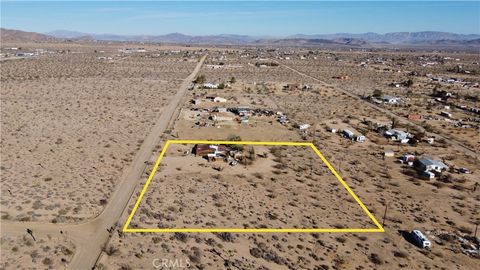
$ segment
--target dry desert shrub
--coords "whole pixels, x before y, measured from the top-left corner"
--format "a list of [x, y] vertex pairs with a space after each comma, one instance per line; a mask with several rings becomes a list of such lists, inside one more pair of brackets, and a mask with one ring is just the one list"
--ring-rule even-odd
[[103, 247], [102, 250], [104, 252], [109, 256], [114, 256], [119, 254], [120, 252], [119, 248], [116, 247], [112, 245], [107, 245]]

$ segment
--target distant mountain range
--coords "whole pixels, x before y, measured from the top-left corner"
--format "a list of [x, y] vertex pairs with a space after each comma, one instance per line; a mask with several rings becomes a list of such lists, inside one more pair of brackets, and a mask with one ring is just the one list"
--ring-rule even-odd
[[0, 38], [1, 42], [28, 42], [33, 41], [42, 42], [57, 41], [57, 38], [53, 37], [53, 36], [42, 34], [34, 32], [28, 32], [17, 30], [10, 30], [2, 28], [0, 28]]
[[472, 34], [467, 35], [444, 32], [428, 31], [424, 31], [422, 32], [395, 32], [383, 34], [371, 33], [373, 32], [358, 34], [343, 33], [320, 35], [295, 35], [290, 38], [316, 39], [337, 39], [341, 38], [360, 39], [372, 43], [380, 43], [403, 44], [430, 43], [433, 43], [444, 40], [457, 41], [468, 41], [480, 38], [480, 35]]
[[470, 35], [443, 32], [428, 31], [420, 32], [398, 32], [382, 34], [374, 33], [351, 34], [347, 33], [308, 35], [299, 34], [278, 38], [228, 34], [195, 36], [187, 35], [179, 33], [174, 33], [163, 35], [129, 35], [99, 34], [87, 33], [63, 30], [57, 30], [42, 34], [30, 32], [25, 32], [17, 30], [10, 30], [1, 28], [1, 37], [3, 42], [12, 40], [23, 41], [35, 41], [39, 42], [50, 41], [80, 40], [85, 41], [115, 41], [138, 42], [151, 42], [185, 44], [216, 45], [267, 45], [290, 46], [346, 46], [365, 47], [379, 45], [418, 45], [422, 44], [445, 45], [454, 45], [475, 46], [480, 45], [480, 35], [476, 34], [468, 34]]
[[443, 32], [428, 31], [420, 32], [396, 32], [383, 34], [373, 33], [352, 34], [348, 33], [308, 35], [298, 34], [280, 38], [258, 37], [243, 35], [235, 35], [227, 34], [217, 35], [195, 36], [186, 35], [179, 33], [174, 33], [163, 35], [127, 35], [95, 34], [58, 30], [46, 33], [47, 34], [59, 38], [79, 38], [87, 36], [93, 39], [98, 40], [127, 41], [162, 42], [171, 43], [194, 44], [261, 44], [270, 42], [279, 43], [291, 43], [297, 41], [301, 43], [328, 43], [333, 44], [338, 43], [356, 45], [365, 45], [369, 43], [411, 44], [426, 43], [435, 43], [439, 41], [455, 41], [454, 43], [461, 41], [467, 41], [480, 39], [480, 35], [472, 34], [468, 35]]
[[259, 38], [243, 35], [232, 35], [228, 34], [216, 35], [192, 36], [179, 33], [173, 33], [162, 35], [126, 35], [104, 34], [98, 34], [86, 33], [62, 30], [56, 30], [45, 34], [58, 38], [65, 39], [84, 39], [87, 37], [94, 40], [109, 41], [124, 41], [147, 42], [179, 43], [182, 44], [244, 44], [256, 41]]

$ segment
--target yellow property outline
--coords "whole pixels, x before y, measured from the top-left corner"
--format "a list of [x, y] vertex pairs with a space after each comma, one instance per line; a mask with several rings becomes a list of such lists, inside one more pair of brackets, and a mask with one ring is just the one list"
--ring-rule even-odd
[[[362, 202], [345, 182], [323, 155], [312, 143], [302, 142], [265, 142], [243, 141], [219, 141], [197, 140], [167, 140], [167, 141], [158, 158], [153, 169], [150, 174], [134, 206], [123, 227], [122, 231], [127, 233], [130, 232], [142, 232], [171, 233], [179, 232], [188, 233], [217, 233], [221, 232], [240, 233], [363, 233], [384, 232], [384, 229], [381, 225]], [[170, 144], [214, 144], [237, 145], [253, 145], [276, 146], [307, 146], [311, 147], [351, 196], [358, 204], [377, 227], [378, 228], [307, 228], [303, 229], [289, 228], [282, 229], [260, 228], [255, 229], [233, 228], [172, 228], [168, 229], [162, 228], [147, 228], [143, 229], [139, 228], [128, 228], [134, 215], [137, 210], [142, 199], [151, 181], [157, 170], [164, 155]]]

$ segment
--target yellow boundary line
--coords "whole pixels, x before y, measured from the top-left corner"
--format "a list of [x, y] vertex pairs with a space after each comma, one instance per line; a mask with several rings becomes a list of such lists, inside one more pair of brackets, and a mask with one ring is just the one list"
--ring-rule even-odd
[[[363, 203], [345, 182], [319, 150], [315, 146], [313, 143], [301, 142], [265, 142], [243, 141], [218, 141], [196, 140], [167, 140], [167, 141], [158, 158], [153, 169], [150, 174], [135, 204], [122, 229], [123, 232], [136, 232], [173, 233], [177, 232], [192, 233], [216, 233], [220, 232], [241, 233], [363, 233], [384, 232], [384, 229], [381, 225]], [[138, 208], [143, 197], [146, 192], [151, 181], [157, 170], [164, 155], [170, 144], [202, 144], [251, 145], [284, 146], [308, 146], [312, 148], [326, 166], [327, 166], [337, 179], [377, 227], [378, 228], [306, 228], [302, 229], [292, 228], [287, 228], [283, 229], [275, 228], [271, 229], [267, 228], [255, 229], [233, 228], [170, 228], [166, 229], [158, 228], [128, 228], [134, 215]]]

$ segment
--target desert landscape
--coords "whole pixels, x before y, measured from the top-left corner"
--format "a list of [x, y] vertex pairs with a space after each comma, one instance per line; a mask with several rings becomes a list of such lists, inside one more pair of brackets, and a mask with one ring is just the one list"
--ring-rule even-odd
[[[479, 48], [475, 41], [399, 44], [305, 38], [244, 40], [239, 37], [170, 35], [157, 38], [145, 36], [140, 40], [119, 40], [88, 36], [65, 38], [1, 28], [1, 63], [1, 168], [1, 269], [426, 269], [476, 269], [480, 258], [480, 198], [479, 175], [480, 169]], [[325, 229], [333, 231], [242, 232], [241, 229]], [[288, 142], [302, 142], [305, 146], [286, 146]], [[279, 145], [259, 144], [276, 141]]]
[[[245, 77], [238, 67], [233, 72], [226, 68], [208, 69], [208, 63], [201, 73], [210, 84], [230, 84], [224, 89], [195, 89], [190, 92], [170, 134], [165, 134], [164, 139], [192, 139], [224, 140], [233, 135], [247, 141], [269, 140], [280, 141], [289, 140], [313, 142], [322, 152], [379, 221], [386, 212], [383, 222], [386, 233], [337, 235], [333, 234], [289, 234], [285, 238], [275, 235], [227, 233], [218, 233], [211, 235], [186, 233], [139, 235], [135, 233], [121, 233], [112, 238], [111, 245], [118, 248], [118, 254], [101, 257], [101, 267], [129, 267], [175, 254], [175, 257], [201, 268], [280, 269], [352, 269], [373, 268], [383, 269], [402, 268], [475, 268], [477, 257], [473, 235], [478, 218], [479, 195], [475, 176], [478, 165], [478, 155], [439, 138], [430, 143], [424, 138], [414, 144], [400, 142], [378, 130], [376, 126], [395, 124], [395, 129], [421, 133], [425, 131], [414, 125], [409, 125], [407, 117], [395, 120], [368, 104], [368, 100], [349, 95], [337, 90], [335, 85], [318, 80], [312, 75], [293, 72], [289, 75], [278, 76], [279, 80], [265, 80], [264, 73], [288, 74], [289, 67], [278, 66], [259, 71], [257, 76]], [[257, 209], [253, 193], [264, 192], [262, 203], [266, 203], [269, 193], [258, 189], [258, 182], [273, 185], [278, 177], [275, 173], [275, 165], [270, 166], [271, 173], [262, 170], [262, 176], [244, 173], [229, 180], [239, 165], [233, 167], [225, 162], [220, 171], [217, 164], [203, 160], [199, 169], [197, 163], [182, 163], [194, 158], [191, 147], [182, 147], [173, 153], [168, 152], [149, 189], [132, 223], [135, 228], [151, 228], [194, 227], [200, 224], [207, 228], [215, 225], [251, 227], [252, 223], [244, 223], [252, 218], [280, 226], [277, 220], [269, 221], [269, 215], [261, 217], [258, 210], [242, 216], [243, 209]], [[449, 165], [449, 170], [428, 181], [415, 169], [415, 165], [402, 161], [408, 155], [440, 159]], [[419, 249], [409, 235], [412, 229], [422, 230], [434, 245], [430, 251]], [[322, 212], [320, 223], [329, 220], [334, 227], [347, 226], [355, 220]], [[322, 194], [315, 203], [337, 207], [338, 201], [328, 199], [332, 194], [332, 190], [321, 188], [316, 194]], [[227, 187], [254, 182], [256, 188], [236, 197]], [[365, 142], [355, 142], [340, 133], [346, 129], [365, 136]], [[239, 57], [225, 52], [217, 52], [218, 58], [225, 54], [231, 65], [238, 65]], [[291, 173], [298, 173], [299, 168], [308, 177], [312, 166], [292, 168]], [[252, 111], [247, 121], [238, 112], [247, 108]], [[286, 180], [293, 186], [298, 185], [300, 175], [295, 175], [295, 179]], [[330, 176], [314, 174], [322, 184]], [[284, 86], [290, 83], [300, 85], [292, 89]], [[159, 243], [163, 243], [161, 252], [154, 247]], [[150, 161], [152, 167], [157, 157], [153, 155]], [[468, 168], [470, 173], [462, 173], [460, 168]], [[233, 222], [239, 214], [242, 223]], [[215, 59], [215, 52], [210, 52], [209, 59]], [[234, 189], [237, 194], [245, 189], [239, 187]], [[320, 209], [307, 211], [311, 216]], [[257, 129], [270, 130], [266, 135]], [[235, 211], [223, 211], [224, 206]], [[272, 113], [258, 112], [258, 108]], [[310, 61], [309, 65], [315, 66], [316, 61]], [[202, 177], [203, 171], [211, 173]], [[245, 69], [253, 69], [247, 63]], [[182, 162], [175, 156], [182, 156]], [[210, 179], [207, 185], [203, 179]], [[342, 210], [349, 217], [349, 211]], [[263, 225], [255, 223], [258, 229]], [[292, 163], [298, 165], [298, 159]], [[168, 166], [174, 160], [173, 166]]]
[[[184, 61], [184, 57], [163, 55], [156, 58], [120, 54], [113, 48], [109, 48], [114, 60], [99, 60], [94, 47], [71, 47], [71, 53], [3, 62], [1, 75], [2, 87], [2, 148], [9, 151], [2, 153], [2, 215], [4, 220], [66, 222], [75, 222], [94, 217], [100, 213], [118, 182], [118, 178], [132, 159], [156, 119], [178, 88], [183, 78], [188, 76], [195, 66], [195, 61]], [[42, 198], [53, 198], [49, 202]]]

